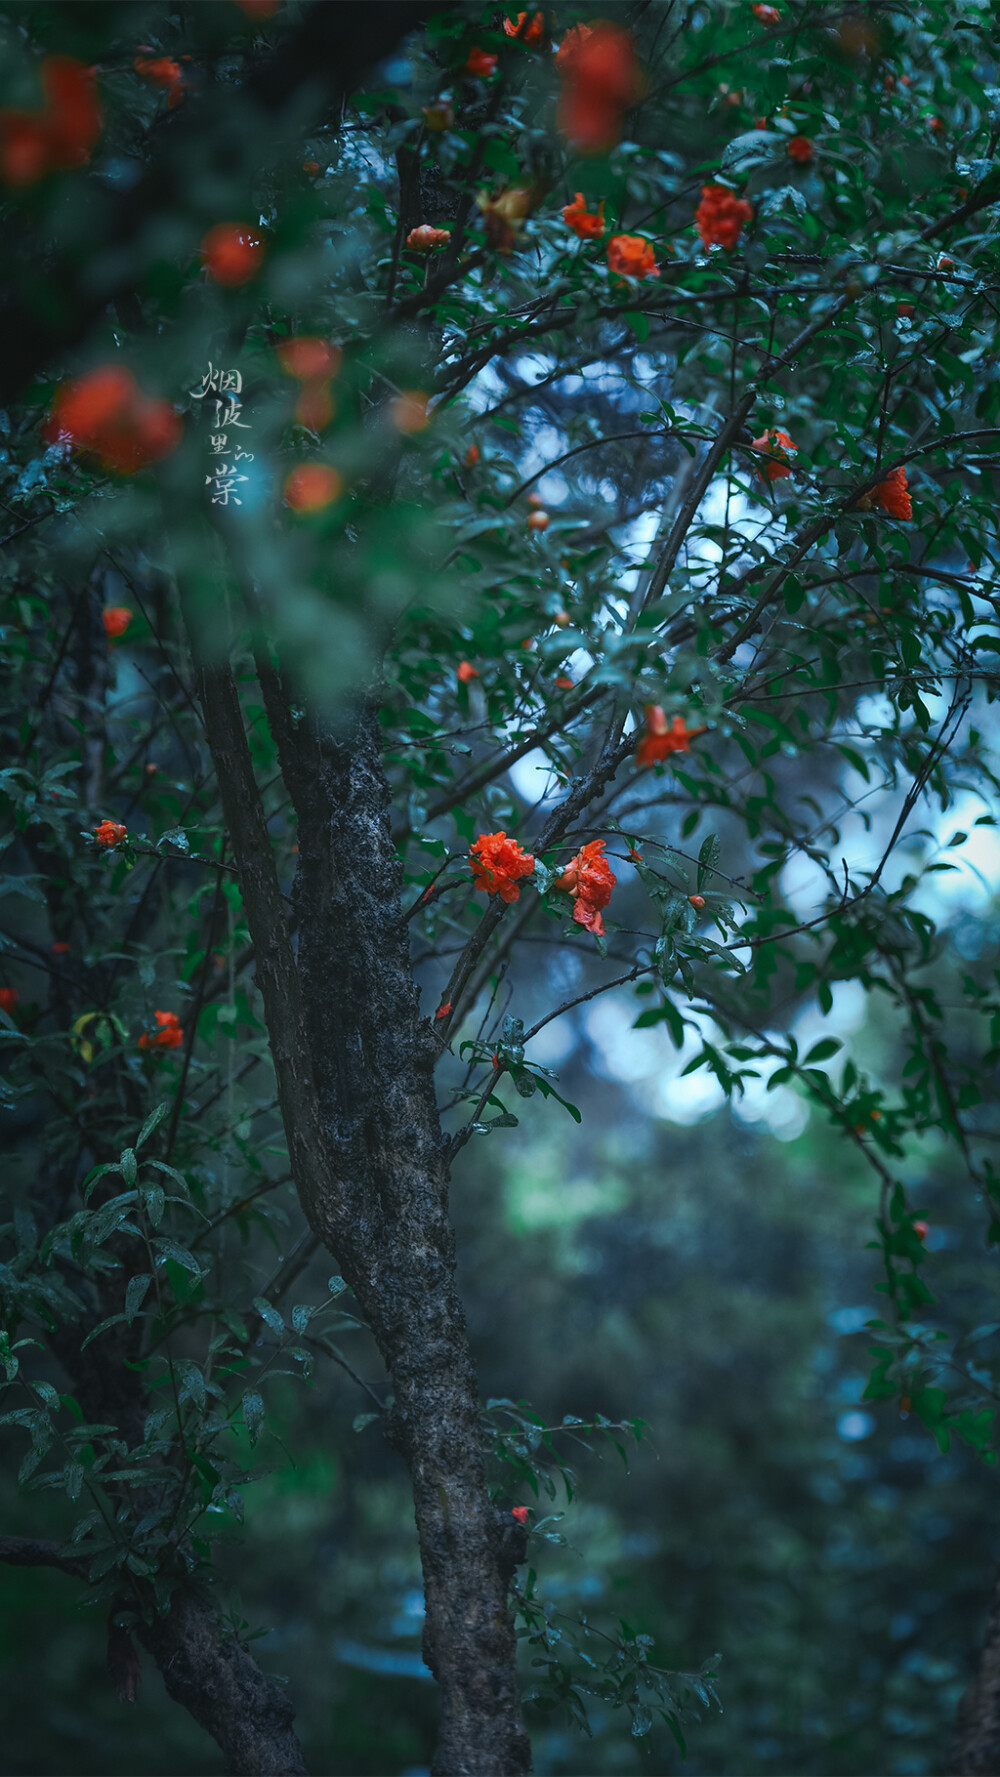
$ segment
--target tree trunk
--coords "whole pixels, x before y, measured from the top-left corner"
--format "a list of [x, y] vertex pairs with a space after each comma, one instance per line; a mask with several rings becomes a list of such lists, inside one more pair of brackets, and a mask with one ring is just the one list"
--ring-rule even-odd
[[961, 1699], [956, 1724], [956, 1736], [950, 1767], [953, 1777], [995, 1776], [1000, 1770], [1000, 1579], [998, 1579], [992, 1601], [977, 1675]]
[[[439, 1047], [429, 1021], [420, 1018], [400, 897], [400, 867], [391, 841], [377, 706], [360, 701], [339, 735], [307, 719], [293, 725], [280, 675], [261, 658], [257, 666], [287, 785], [298, 813], [298, 865], [294, 893], [298, 947], [294, 960], [234, 683], [228, 670], [210, 669], [199, 677], [206, 726], [252, 938], [263, 961], [257, 972], [271, 1039], [308, 1055], [308, 1066], [276, 1066], [283, 1119], [304, 1209], [350, 1283], [391, 1375], [395, 1399], [385, 1430], [410, 1470], [425, 1587], [424, 1657], [441, 1687], [442, 1714], [434, 1777], [511, 1777], [530, 1768], [530, 1746], [519, 1719], [515, 1639], [506, 1596], [514, 1559], [503, 1516], [489, 1502], [485, 1476], [485, 1437], [463, 1311], [454, 1286], [454, 1240], [448, 1217], [447, 1143], [440, 1129], [432, 1071]], [[320, 1145], [300, 1139], [303, 1124], [313, 1124], [318, 1110]], [[301, 1102], [312, 1071], [314, 1103]], [[291, 1027], [301, 1015], [304, 1043]]]

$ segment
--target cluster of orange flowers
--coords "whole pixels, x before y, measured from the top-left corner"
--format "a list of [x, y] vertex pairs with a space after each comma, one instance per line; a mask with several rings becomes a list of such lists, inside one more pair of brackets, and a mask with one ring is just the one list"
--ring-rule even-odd
[[181, 438], [182, 424], [169, 402], [144, 395], [131, 371], [119, 364], [100, 367], [60, 386], [41, 434], [48, 444], [65, 442], [73, 449], [95, 455], [105, 468], [121, 474], [132, 474], [172, 452]]
[[301, 336], [285, 341], [277, 347], [277, 355], [283, 370], [303, 385], [294, 410], [296, 422], [318, 433], [330, 423], [334, 414], [334, 405], [330, 385], [339, 368], [342, 354], [339, 348], [331, 342], [316, 336]]
[[605, 932], [601, 912], [608, 904], [617, 879], [603, 855], [606, 841], [597, 840], [584, 845], [561, 874], [556, 878], [555, 887], [574, 896], [573, 919], [596, 936], [603, 936]]
[[744, 199], [738, 199], [729, 188], [716, 185], [704, 185], [702, 189], [702, 196], [695, 215], [695, 221], [703, 245], [707, 248], [717, 244], [731, 250], [736, 247], [743, 225], [753, 217], [752, 207]]
[[165, 1050], [177, 1048], [184, 1042], [183, 1032], [176, 1013], [158, 1010], [154, 1014], [158, 1028], [154, 1033], [143, 1032], [138, 1039], [138, 1047], [145, 1050], [154, 1049]]
[[97, 94], [95, 69], [68, 55], [49, 55], [41, 63], [41, 80], [45, 103], [42, 110], [33, 112], [10, 107], [0, 109], [0, 175], [10, 188], [29, 186], [48, 173], [86, 165], [105, 122]]
[[505, 903], [514, 903], [520, 898], [520, 880], [533, 874], [535, 866], [535, 857], [525, 851], [502, 830], [496, 833], [480, 835], [470, 849], [469, 860], [476, 888], [492, 895], [499, 893]]

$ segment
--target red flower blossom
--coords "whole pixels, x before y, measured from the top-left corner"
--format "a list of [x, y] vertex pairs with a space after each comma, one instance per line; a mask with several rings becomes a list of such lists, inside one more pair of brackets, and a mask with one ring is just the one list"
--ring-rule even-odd
[[782, 430], [771, 428], [753, 440], [750, 448], [767, 456], [772, 460], [758, 470], [758, 474], [764, 479], [772, 481], [789, 477], [792, 472], [785, 453], [797, 451], [797, 447], [788, 433]]
[[675, 752], [688, 752], [692, 739], [707, 731], [706, 724], [689, 730], [681, 716], [676, 715], [669, 727], [663, 707], [655, 705], [645, 705], [646, 730], [639, 743], [636, 756], [638, 766], [643, 767], [659, 762]]
[[19, 993], [17, 989], [12, 987], [2, 987], [0, 991], [0, 1008], [9, 1015], [12, 1015], [19, 1001]]
[[702, 243], [707, 248], [717, 244], [731, 250], [736, 246], [744, 223], [752, 218], [753, 210], [749, 203], [736, 197], [729, 189], [716, 185], [702, 186], [702, 197], [696, 212], [695, 220]]
[[132, 621], [133, 613], [129, 607], [105, 607], [102, 612], [102, 618], [106, 637], [111, 641], [124, 634]]
[[562, 214], [564, 222], [581, 239], [597, 238], [604, 234], [604, 200], [601, 200], [597, 213], [591, 213], [587, 210], [583, 194], [577, 192], [573, 204], [563, 207]]
[[871, 491], [870, 499], [890, 515], [901, 521], [912, 521], [912, 504], [909, 492], [905, 468], [900, 465], [895, 468], [888, 477]]
[[302, 169], [309, 177], [315, 177], [321, 171], [319, 163], [313, 160], [307, 160], [302, 163]]
[[593, 33], [593, 27], [582, 24], [577, 24], [568, 30], [560, 43], [555, 56], [555, 65], [560, 72], [575, 59]]
[[41, 79], [45, 100], [43, 109], [36, 113], [10, 108], [0, 109], [0, 175], [9, 187], [28, 186], [48, 172], [86, 165], [105, 122], [96, 92], [96, 71], [72, 57], [63, 55], [46, 56], [41, 65]]
[[184, 1039], [177, 1015], [172, 1012], [157, 1010], [154, 1015], [159, 1029], [153, 1033], [143, 1032], [138, 1039], [138, 1047], [145, 1050], [152, 1049], [166, 1050], [176, 1048], [182, 1045]]
[[423, 224], [409, 231], [405, 245], [413, 252], [428, 253], [446, 246], [450, 239], [450, 230], [439, 228], [427, 224]]
[[537, 11], [531, 16], [526, 12], [517, 12], [516, 21], [505, 15], [503, 22], [503, 28], [506, 35], [517, 38], [526, 45], [533, 46], [541, 41], [545, 33], [545, 20], [542, 11]]
[[912, 1223], [914, 1232], [921, 1241], [924, 1242], [929, 1231], [929, 1224], [924, 1220], [916, 1220]]
[[206, 233], [201, 242], [200, 251], [204, 266], [209, 276], [216, 282], [226, 287], [237, 287], [247, 282], [257, 274], [264, 251], [263, 244], [258, 234], [245, 225], [233, 222], [224, 222], [216, 225]]
[[780, 20], [780, 14], [774, 6], [767, 4], [757, 3], [752, 6], [753, 14], [761, 24], [772, 26], [778, 24]]
[[472, 444], [468, 449], [463, 459], [463, 465], [468, 468], [472, 468], [478, 463], [480, 456], [480, 451], [478, 445]]
[[623, 114], [639, 95], [639, 75], [631, 32], [615, 24], [603, 22], [581, 34], [567, 33], [556, 58], [563, 85], [557, 115], [558, 128], [578, 150], [593, 152], [606, 151], [620, 140]]
[[528, 1524], [530, 1508], [526, 1506], [518, 1506], [511, 1509], [511, 1514], [520, 1524], [524, 1525]]
[[106, 468], [122, 474], [132, 474], [172, 452], [182, 435], [181, 422], [168, 401], [146, 397], [130, 371], [122, 365], [101, 366], [60, 386], [41, 434], [47, 443], [66, 442], [74, 449], [95, 454]]
[[182, 72], [178, 62], [168, 57], [153, 58], [138, 56], [134, 60], [134, 66], [138, 74], [149, 83], [167, 90], [168, 108], [173, 108], [182, 100], [184, 83]]
[[388, 410], [392, 423], [399, 432], [409, 435], [425, 430], [429, 424], [431, 416], [428, 411], [429, 395], [419, 390], [404, 390], [389, 403]]
[[541, 532], [548, 528], [550, 517], [547, 511], [540, 509], [535, 509], [529, 514], [527, 522], [530, 529], [537, 532]]
[[343, 487], [343, 478], [332, 465], [321, 463], [301, 463], [291, 470], [284, 483], [284, 499], [295, 512], [311, 513], [321, 510], [335, 501], [341, 494]]
[[127, 826], [105, 818], [94, 831], [95, 844], [100, 848], [107, 849], [114, 849], [127, 839]]
[[555, 686], [562, 690], [570, 690], [574, 688], [574, 680], [568, 676], [564, 674], [556, 677], [555, 682]]
[[897, 315], [906, 318], [912, 317], [916, 312], [914, 304], [902, 302], [897, 305]]
[[688, 897], [690, 905], [697, 911], [703, 910], [706, 904], [705, 898], [699, 894], [693, 894]]
[[473, 679], [480, 676], [478, 670], [473, 667], [469, 661], [462, 660], [457, 669], [457, 676], [460, 682], [464, 683], [468, 683]]
[[612, 272], [633, 276], [637, 278], [659, 277], [653, 245], [643, 237], [635, 235], [616, 235], [611, 238], [608, 244], [607, 259], [609, 268]]
[[596, 936], [603, 936], [605, 931], [601, 911], [608, 904], [617, 879], [602, 854], [605, 847], [605, 840], [596, 840], [583, 846], [563, 872], [556, 879], [553, 886], [574, 896], [573, 918]]
[[520, 897], [519, 879], [532, 875], [535, 864], [534, 856], [525, 852], [516, 841], [508, 837], [504, 830], [493, 834], [481, 834], [470, 849], [469, 858], [476, 887], [491, 895], [498, 893], [505, 902], [514, 903]]
[[799, 163], [805, 163], [811, 160], [813, 155], [813, 144], [811, 139], [800, 134], [796, 134], [788, 141], [787, 152], [790, 158]]
[[51, 954], [56, 955], [61, 955], [68, 954], [70, 950], [70, 944], [65, 941], [56, 941], [51, 946]]
[[463, 73], [470, 77], [486, 79], [491, 77], [495, 72], [498, 64], [498, 56], [485, 50], [478, 46], [474, 46], [470, 51], [463, 69]]
[[333, 377], [338, 371], [341, 359], [340, 349], [329, 341], [316, 336], [300, 336], [283, 341], [276, 349], [279, 361], [286, 372], [300, 381], [307, 382]]

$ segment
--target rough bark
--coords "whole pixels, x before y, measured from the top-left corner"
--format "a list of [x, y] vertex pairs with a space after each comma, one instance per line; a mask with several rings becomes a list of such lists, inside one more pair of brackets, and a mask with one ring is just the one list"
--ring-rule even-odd
[[262, 1672], [250, 1654], [231, 1637], [223, 1638], [215, 1611], [192, 1592], [175, 1592], [169, 1614], [137, 1627], [136, 1634], [155, 1660], [170, 1696], [184, 1707], [220, 1745], [229, 1773], [243, 1777], [304, 1777], [307, 1768], [292, 1726], [294, 1709], [282, 1687]]
[[995, 1777], [1000, 1770], [1000, 1579], [998, 1579], [989, 1614], [983, 1648], [976, 1677], [963, 1696], [958, 1711], [955, 1740], [949, 1769], [953, 1777]]
[[[302, 1144], [296, 1129], [310, 1087], [305, 1067], [278, 1067], [279, 1096], [295, 1174], [306, 1212], [350, 1283], [392, 1378], [395, 1400], [385, 1431], [409, 1467], [426, 1595], [425, 1660], [441, 1686], [441, 1724], [433, 1768], [437, 1777], [508, 1777], [530, 1768], [530, 1748], [519, 1718], [515, 1636], [506, 1602], [513, 1561], [501, 1517], [488, 1499], [480, 1405], [463, 1312], [454, 1284], [454, 1241], [448, 1217], [447, 1145], [440, 1129], [432, 1077], [438, 1043], [419, 1010], [400, 898], [400, 869], [389, 831], [389, 791], [383, 768], [377, 708], [360, 701], [342, 733], [290, 720], [280, 675], [262, 659], [258, 667], [285, 777], [298, 814], [298, 867], [294, 893], [298, 946], [294, 961], [282, 938], [279, 965], [258, 972], [268, 1025], [279, 1043], [308, 1048], [322, 1139]], [[274, 958], [277, 880], [232, 678], [220, 667], [201, 675], [206, 725], [253, 941]]]

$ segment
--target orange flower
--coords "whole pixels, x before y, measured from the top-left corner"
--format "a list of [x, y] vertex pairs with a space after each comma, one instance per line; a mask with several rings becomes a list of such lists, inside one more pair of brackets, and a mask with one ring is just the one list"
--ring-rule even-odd
[[462, 660], [457, 669], [457, 676], [460, 682], [467, 683], [473, 679], [480, 676], [478, 670], [473, 667], [469, 661]]
[[905, 468], [901, 465], [893, 469], [888, 477], [874, 488], [867, 498], [899, 521], [912, 521], [912, 504], [909, 492]]
[[290, 471], [284, 482], [284, 497], [288, 505], [296, 512], [311, 513], [321, 510], [335, 501], [341, 494], [343, 487], [343, 479], [336, 469], [327, 463], [300, 463]]
[[682, 716], [676, 715], [669, 728], [663, 707], [655, 705], [645, 705], [646, 730], [639, 743], [636, 757], [638, 766], [643, 767], [657, 763], [675, 752], [689, 752], [692, 739], [707, 731], [705, 725], [688, 730]]
[[474, 467], [478, 462], [480, 458], [480, 451], [478, 445], [473, 443], [468, 449], [463, 459], [463, 465], [468, 468]]
[[795, 162], [804, 163], [810, 161], [813, 155], [813, 143], [810, 139], [800, 134], [796, 134], [789, 141], [787, 145], [787, 153]]
[[604, 200], [601, 200], [597, 213], [591, 213], [587, 210], [583, 194], [577, 191], [573, 204], [563, 207], [562, 214], [564, 222], [581, 239], [597, 238], [604, 234]]
[[181, 422], [168, 401], [145, 396], [129, 369], [117, 364], [95, 369], [60, 386], [41, 434], [47, 443], [67, 442], [73, 449], [96, 454], [106, 468], [122, 474], [132, 474], [172, 452], [182, 435]]
[[341, 360], [341, 350], [329, 341], [316, 336], [298, 336], [282, 342], [275, 350], [282, 367], [288, 374], [301, 381], [306, 382], [330, 378], [337, 374]]
[[335, 406], [328, 382], [319, 380], [314, 382], [306, 383], [296, 401], [294, 415], [296, 422], [314, 432], [319, 433], [329, 425], [334, 415]]
[[3, 986], [0, 990], [0, 1008], [9, 1015], [12, 1015], [19, 1001], [19, 991], [15, 988]]
[[550, 517], [547, 511], [540, 509], [535, 509], [529, 514], [527, 522], [530, 529], [537, 532], [542, 532], [548, 528], [550, 521]]
[[555, 682], [555, 686], [562, 690], [570, 690], [574, 688], [574, 680], [568, 676], [564, 674], [556, 677]]
[[787, 461], [785, 453], [797, 451], [797, 447], [788, 433], [782, 430], [771, 428], [753, 440], [750, 448], [767, 456], [771, 459], [766, 465], [757, 471], [761, 478], [773, 481], [791, 476], [792, 470]]
[[393, 424], [397, 430], [405, 434], [412, 434], [422, 431], [429, 425], [431, 416], [428, 412], [428, 403], [430, 398], [426, 393], [416, 390], [404, 391], [389, 403], [389, 415]]
[[412, 252], [428, 253], [446, 246], [450, 239], [450, 230], [423, 224], [411, 230], [407, 236], [406, 245]]
[[503, 28], [506, 35], [517, 38], [526, 45], [533, 46], [541, 41], [545, 33], [545, 20], [542, 11], [537, 11], [530, 17], [526, 12], [518, 12], [515, 22], [508, 16], [504, 17]]
[[563, 82], [557, 115], [557, 126], [577, 149], [590, 152], [604, 152], [619, 142], [624, 112], [639, 96], [639, 75], [631, 32], [615, 24], [604, 22], [575, 38], [569, 33], [561, 45], [556, 59]]
[[518, 1506], [511, 1509], [511, 1514], [521, 1525], [526, 1525], [529, 1520], [530, 1508], [526, 1506]]
[[99, 847], [105, 849], [114, 849], [127, 839], [127, 826], [105, 818], [94, 831], [95, 844]]
[[181, 69], [178, 62], [168, 57], [153, 58], [138, 56], [134, 59], [134, 67], [141, 77], [151, 84], [166, 89], [169, 108], [173, 108], [182, 100], [184, 83]]
[[605, 934], [601, 911], [608, 904], [617, 879], [603, 855], [606, 841], [596, 840], [583, 846], [567, 867], [555, 880], [554, 887], [575, 896], [573, 914], [575, 920], [598, 937]]
[[702, 186], [702, 198], [696, 211], [695, 220], [703, 245], [707, 248], [717, 244], [731, 250], [736, 246], [744, 223], [752, 218], [753, 209], [745, 200], [739, 199], [727, 188], [715, 185]]
[[177, 1015], [172, 1012], [157, 1010], [154, 1015], [159, 1028], [153, 1035], [143, 1031], [138, 1040], [138, 1048], [143, 1049], [172, 1049], [181, 1046], [184, 1039]]
[[132, 621], [133, 613], [129, 607], [105, 607], [102, 612], [102, 618], [106, 636], [111, 641], [124, 634]]
[[498, 56], [475, 45], [470, 51], [463, 69], [463, 73], [470, 77], [486, 79], [491, 77], [495, 73], [498, 63]]
[[258, 234], [246, 225], [234, 222], [217, 224], [205, 234], [201, 242], [200, 251], [204, 266], [211, 279], [225, 287], [237, 287], [247, 282], [257, 274], [264, 251], [263, 244]]
[[897, 305], [897, 315], [901, 317], [908, 318], [912, 317], [916, 312], [914, 304], [902, 302]]
[[699, 894], [693, 894], [688, 897], [690, 905], [697, 911], [702, 911], [706, 904], [705, 897]]
[[593, 33], [593, 28], [583, 24], [578, 24], [569, 29], [559, 45], [555, 57], [555, 66], [561, 71], [575, 59]]
[[9, 187], [29, 186], [46, 173], [85, 165], [105, 123], [96, 90], [96, 70], [65, 54], [45, 57], [40, 67], [45, 103], [40, 113], [7, 108], [0, 111], [0, 175]]
[[643, 237], [635, 235], [615, 235], [608, 242], [607, 260], [610, 271], [640, 278], [659, 278], [653, 244]]
[[761, 24], [772, 26], [778, 24], [780, 20], [780, 14], [774, 6], [767, 4], [757, 3], [752, 6], [753, 14]]
[[525, 852], [516, 841], [508, 837], [504, 830], [493, 834], [481, 834], [470, 849], [469, 860], [472, 869], [475, 887], [491, 895], [498, 893], [506, 904], [516, 902], [520, 897], [519, 879], [532, 875], [535, 865], [534, 856]]
[[315, 177], [320, 171], [320, 164], [313, 160], [307, 160], [302, 163], [302, 169], [309, 177]]

